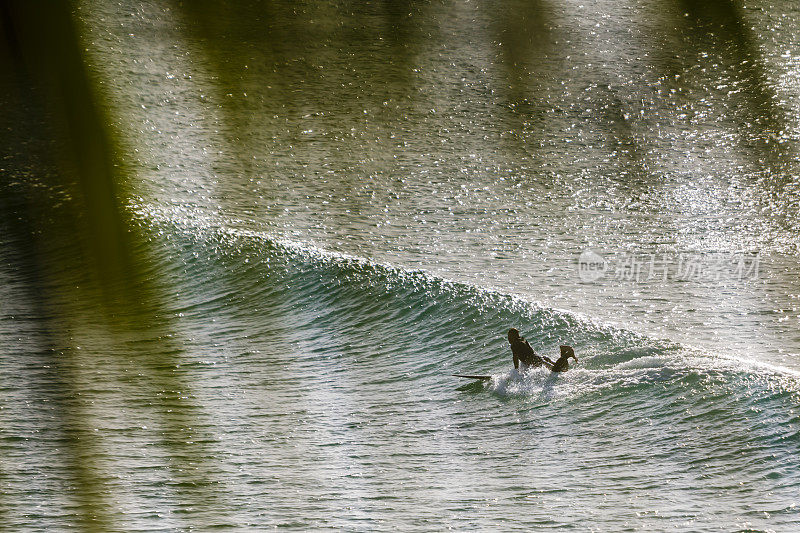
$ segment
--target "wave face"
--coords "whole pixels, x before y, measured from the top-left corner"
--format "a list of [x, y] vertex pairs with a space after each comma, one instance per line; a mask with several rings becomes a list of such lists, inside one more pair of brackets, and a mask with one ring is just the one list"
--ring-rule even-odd
[[[71, 500], [58, 496], [64, 488], [80, 482], [90, 509], [130, 531], [193, 526], [384, 529], [407, 523], [409, 530], [504, 528], [580, 527], [587, 522], [604, 531], [632, 524], [644, 529], [742, 530], [793, 530], [800, 514], [793, 502], [800, 486], [799, 378], [795, 371], [643, 335], [498, 291], [315, 246], [188, 210], [140, 204], [132, 209], [149, 251], [142, 271], [152, 284], [133, 308], [120, 307], [102, 321], [88, 309], [64, 307], [70, 338], [43, 351], [20, 345], [30, 356], [0, 359], [4, 372], [23, 378], [4, 382], [6, 432], [0, 441], [5, 454], [19, 461], [6, 471], [3, 483], [12, 503], [3, 521], [11, 527], [69, 525]], [[504, 334], [511, 325], [520, 329], [540, 353], [553, 356], [561, 342], [573, 344], [580, 360], [566, 373], [514, 372]], [[54, 514], [38, 516], [28, 511], [31, 495], [50, 497]], [[491, 381], [470, 383], [451, 376], [455, 373], [490, 373]], [[31, 469], [42, 475], [30, 484]]]
[[[183, 265], [174, 275], [183, 288], [169, 305], [183, 339], [179, 365], [191, 378], [209, 424], [201, 429], [213, 435], [208, 461], [246, 465], [247, 470], [225, 487], [238, 516], [274, 525], [358, 527], [359, 520], [396, 522], [414, 516], [412, 529], [455, 527], [492, 528], [504, 522], [510, 512], [523, 527], [560, 527], [589, 521], [604, 530], [632, 520], [641, 528], [687, 527], [693, 529], [740, 528], [758, 530], [789, 529], [799, 520], [793, 498], [800, 486], [799, 431], [795, 407], [800, 396], [797, 372], [650, 338], [506, 294], [277, 237], [265, 232], [237, 229], [231, 223], [151, 210], [145, 219], [153, 234], [163, 234], [163, 269]], [[560, 342], [572, 343], [581, 361], [565, 374], [513, 371], [504, 333], [509, 326], [519, 327], [540, 353], [554, 355]], [[452, 377], [451, 373], [492, 373], [492, 381], [471, 383]], [[270, 502], [269, 510], [249, 507], [238, 502]], [[281, 516], [303, 517], [287, 525]]]

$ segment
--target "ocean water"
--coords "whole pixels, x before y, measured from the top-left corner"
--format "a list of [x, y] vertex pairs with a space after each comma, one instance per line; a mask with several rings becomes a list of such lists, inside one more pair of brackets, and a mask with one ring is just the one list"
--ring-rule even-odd
[[[793, 2], [653, 1], [224, 2], [211, 8], [170, 1], [108, 2], [77, 1], [73, 14], [90, 79], [115, 140], [133, 272], [122, 291], [92, 274], [92, 247], [79, 238], [82, 216], [73, 192], [53, 184], [37, 143], [39, 101], [18, 96], [10, 101], [0, 244], [0, 527], [16, 531], [266, 529], [372, 531], [398, 530], [795, 531], [800, 527], [800, 234], [797, 141], [800, 134], [800, 11]], [[580, 360], [565, 374], [514, 371], [505, 334], [516, 326], [539, 353], [554, 357], [560, 344], [572, 344]], [[454, 373], [492, 374], [486, 383], [457, 379]]]

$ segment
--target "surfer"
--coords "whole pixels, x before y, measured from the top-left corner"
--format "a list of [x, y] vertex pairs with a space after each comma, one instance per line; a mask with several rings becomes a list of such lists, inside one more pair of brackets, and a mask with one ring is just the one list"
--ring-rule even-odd
[[[512, 350], [514, 366], [515, 370], [519, 370], [521, 363], [523, 371], [528, 368], [545, 366], [553, 372], [563, 372], [569, 369], [568, 359], [571, 357], [577, 362], [578, 360], [571, 346], [565, 345], [560, 345], [560, 356], [555, 362], [547, 357], [537, 355], [526, 339], [520, 336], [519, 331], [512, 327], [508, 332], [508, 340]], [[491, 380], [492, 376], [487, 375], [453, 374], [456, 377], [486, 381]]]
[[514, 365], [514, 369], [519, 369], [520, 362], [524, 365], [523, 369], [530, 367], [538, 367], [545, 365], [552, 368], [555, 363], [548, 358], [537, 355], [528, 342], [522, 337], [517, 329], [511, 328], [508, 332], [508, 340], [511, 347]]
[[576, 356], [572, 347], [565, 345], [560, 345], [560, 356], [553, 364], [551, 368], [552, 372], [563, 372], [569, 370], [568, 360], [571, 356], [577, 363], [578, 360]]

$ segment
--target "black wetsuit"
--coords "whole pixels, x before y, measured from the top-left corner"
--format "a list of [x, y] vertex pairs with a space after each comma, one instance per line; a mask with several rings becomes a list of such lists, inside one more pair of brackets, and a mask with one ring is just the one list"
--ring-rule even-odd
[[535, 367], [542, 366], [543, 362], [542, 358], [538, 356], [530, 345], [525, 339], [521, 337], [510, 343], [512, 351], [514, 364], [515, 369], [519, 369], [519, 361], [530, 367]]
[[563, 372], [569, 369], [568, 361], [568, 357], [563, 356], [556, 360], [551, 370], [554, 372]]

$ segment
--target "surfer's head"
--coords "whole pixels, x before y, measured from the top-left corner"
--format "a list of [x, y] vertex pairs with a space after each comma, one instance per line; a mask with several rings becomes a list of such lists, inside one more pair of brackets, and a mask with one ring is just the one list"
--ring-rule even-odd
[[514, 328], [510, 328], [508, 332], [508, 338], [509, 342], [513, 342], [520, 339], [520, 334], [518, 330]]
[[560, 353], [561, 357], [567, 359], [571, 357], [577, 362], [578, 361], [576, 356], [572, 347], [567, 345], [561, 345], [560, 348]]

